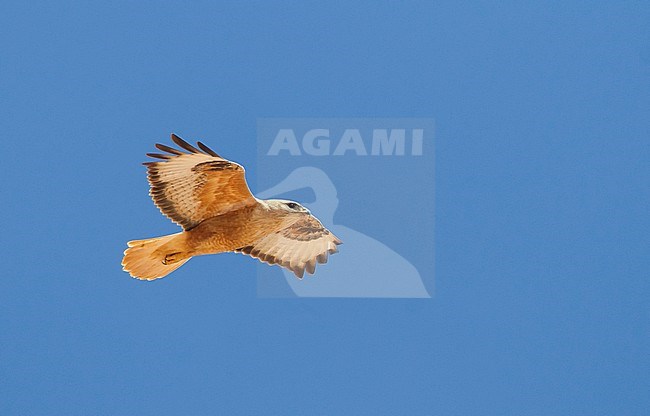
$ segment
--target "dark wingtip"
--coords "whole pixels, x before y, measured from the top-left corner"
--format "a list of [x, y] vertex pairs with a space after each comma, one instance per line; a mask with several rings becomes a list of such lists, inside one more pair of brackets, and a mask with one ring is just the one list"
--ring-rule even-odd
[[197, 144], [201, 150], [202, 150], [206, 153], [214, 157], [220, 157], [218, 158], [222, 157], [219, 155], [211, 149], [206, 145], [199, 141], [198, 140]]
[[172, 132], [171, 137], [172, 141], [182, 148], [192, 153], [201, 153], [200, 151], [193, 146], [188, 143], [175, 134], [173, 133]]
[[174, 155], [180, 155], [184, 154], [176, 149], [175, 149], [163, 144], [157, 143], [156, 142], [155, 147], [158, 149], [162, 151], [164, 151]]
[[306, 263], [306, 269], [307, 273], [311, 274], [312, 276], [315, 272], [316, 264], [316, 259], [312, 259]]
[[297, 267], [292, 269], [293, 272], [299, 280], [303, 278], [305, 269], [303, 268]]
[[318, 255], [317, 258], [318, 263], [322, 264], [326, 263], [328, 259], [328, 255], [327, 252], [325, 252]]
[[154, 153], [146, 153], [146, 156], [153, 158], [164, 159], [164, 160], [172, 158], [170, 157], [172, 156], [162, 154]]

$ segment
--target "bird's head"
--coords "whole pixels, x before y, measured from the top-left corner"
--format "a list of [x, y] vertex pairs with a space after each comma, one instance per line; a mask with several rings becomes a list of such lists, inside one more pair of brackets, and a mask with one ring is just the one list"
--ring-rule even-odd
[[270, 199], [264, 201], [270, 209], [282, 211], [289, 213], [303, 213], [310, 214], [309, 210], [297, 202], [289, 200], [275, 199]]

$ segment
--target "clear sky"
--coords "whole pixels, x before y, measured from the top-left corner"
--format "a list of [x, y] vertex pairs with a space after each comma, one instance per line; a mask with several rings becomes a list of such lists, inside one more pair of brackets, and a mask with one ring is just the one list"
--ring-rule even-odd
[[[0, 6], [0, 80], [2, 263], [0, 282], [0, 415], [402, 414], [407, 415], [643, 415], [650, 407], [649, 224], [650, 7], [647, 2], [429, 2], [372, 1], [343, 4], [251, 2], [3, 2]], [[155, 142], [168, 142], [171, 131], [191, 140], [200, 138], [225, 155], [246, 165], [251, 183], [256, 183], [256, 122], [262, 117], [435, 118], [435, 217], [435, 247], [430, 264], [436, 283], [430, 299], [273, 299], [257, 297], [256, 261], [233, 254], [196, 258], [165, 279], [152, 283], [136, 281], [120, 270], [120, 260], [127, 240], [176, 232], [176, 227], [160, 215], [149, 199], [142, 161]], [[403, 215], [417, 215], [405, 201]]]

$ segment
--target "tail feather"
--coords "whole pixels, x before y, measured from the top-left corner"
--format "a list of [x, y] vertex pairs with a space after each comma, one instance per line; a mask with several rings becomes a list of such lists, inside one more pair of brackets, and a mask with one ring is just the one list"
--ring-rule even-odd
[[[161, 278], [172, 272], [181, 266], [191, 258], [192, 256], [182, 257], [184, 239], [181, 237], [182, 233], [178, 233], [170, 235], [149, 239], [128, 241], [127, 245], [122, 262], [123, 270], [129, 273], [132, 277], [144, 280], [152, 280]], [[166, 256], [173, 254], [177, 256], [172, 263], [166, 262]]]

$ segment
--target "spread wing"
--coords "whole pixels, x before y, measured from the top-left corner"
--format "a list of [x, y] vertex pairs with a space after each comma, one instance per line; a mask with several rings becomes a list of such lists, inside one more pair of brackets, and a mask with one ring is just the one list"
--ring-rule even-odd
[[164, 160], [144, 163], [147, 167], [150, 186], [150, 194], [154, 202], [163, 214], [187, 230], [191, 229], [207, 218], [248, 205], [257, 203], [246, 184], [244, 168], [238, 164], [227, 160], [221, 157], [202, 143], [198, 141], [199, 150], [172, 133], [171, 139], [186, 152], [181, 151], [162, 144], [156, 144], [157, 148], [169, 154], [147, 153], [150, 157]]
[[292, 271], [298, 278], [302, 278], [305, 270], [312, 275], [315, 271], [316, 263], [326, 263], [328, 259], [328, 254], [335, 254], [338, 250], [336, 246], [343, 243], [319, 222], [320, 221], [311, 215], [306, 215], [304, 218], [277, 232], [268, 235], [248, 246], [234, 250], [251, 256], [271, 265], [276, 264]]

